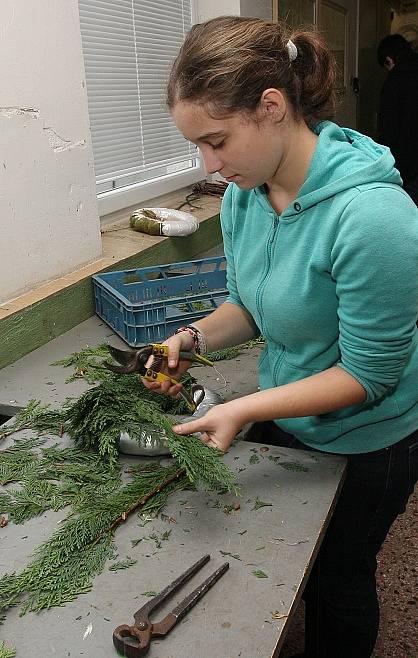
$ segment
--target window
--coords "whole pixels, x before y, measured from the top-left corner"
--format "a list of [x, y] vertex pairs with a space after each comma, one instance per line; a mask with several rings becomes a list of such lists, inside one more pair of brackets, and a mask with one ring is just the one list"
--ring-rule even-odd
[[80, 21], [86, 76], [88, 101], [99, 206], [101, 197], [113, 198], [113, 202], [103, 205], [101, 215], [188, 184], [203, 177], [196, 148], [185, 140], [177, 130], [164, 103], [164, 90], [169, 68], [191, 26], [191, 0], [79, 0]]

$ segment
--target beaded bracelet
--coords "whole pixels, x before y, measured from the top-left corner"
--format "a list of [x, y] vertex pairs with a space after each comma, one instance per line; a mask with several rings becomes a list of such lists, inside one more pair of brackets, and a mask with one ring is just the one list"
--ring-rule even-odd
[[207, 353], [206, 341], [203, 333], [200, 329], [192, 324], [186, 325], [176, 330], [174, 335], [184, 332], [188, 333], [192, 336], [194, 344], [194, 350], [196, 354], [203, 355]]

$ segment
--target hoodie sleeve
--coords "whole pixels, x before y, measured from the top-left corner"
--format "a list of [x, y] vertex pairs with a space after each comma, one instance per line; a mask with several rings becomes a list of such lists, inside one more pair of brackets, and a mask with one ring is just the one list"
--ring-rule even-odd
[[221, 207], [221, 226], [223, 238], [224, 248], [227, 264], [227, 287], [229, 294], [227, 301], [245, 308], [237, 289], [235, 263], [232, 244], [233, 203], [233, 184], [230, 184], [227, 189], [224, 195]]
[[416, 331], [416, 323], [418, 315], [418, 212], [416, 206], [401, 189], [382, 186], [360, 192], [346, 207], [340, 219], [331, 256], [331, 272], [336, 281], [336, 290], [338, 302], [340, 361], [338, 365], [355, 377], [367, 392], [366, 404], [379, 399], [395, 387], [409, 358]]

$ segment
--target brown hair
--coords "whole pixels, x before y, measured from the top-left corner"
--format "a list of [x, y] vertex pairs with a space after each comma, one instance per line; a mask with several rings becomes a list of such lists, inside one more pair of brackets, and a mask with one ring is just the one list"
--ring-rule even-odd
[[[301, 118], [310, 123], [332, 118], [335, 113], [335, 63], [332, 55], [317, 32], [312, 29], [290, 31], [284, 23], [277, 23], [255, 18], [223, 16], [192, 27], [183, 44], [171, 70], [167, 88], [167, 103], [170, 110], [179, 101], [185, 100], [208, 103], [216, 114], [228, 114], [238, 111], [255, 112], [263, 92], [266, 88], [278, 88], [285, 92], [293, 108], [295, 118]], [[297, 57], [291, 62], [286, 44], [290, 38], [297, 48]]]

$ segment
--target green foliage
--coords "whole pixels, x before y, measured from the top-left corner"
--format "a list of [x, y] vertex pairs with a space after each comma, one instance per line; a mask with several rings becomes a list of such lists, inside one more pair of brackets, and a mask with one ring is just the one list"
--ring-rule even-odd
[[0, 658], [13, 658], [16, 656], [16, 652], [15, 648], [5, 644], [4, 641], [0, 641]]
[[[190, 482], [203, 488], [210, 489], [221, 484], [231, 489], [234, 478], [232, 472], [221, 460], [221, 452], [205, 445], [196, 437], [183, 437], [174, 433], [172, 429], [173, 419], [167, 416], [156, 403], [157, 396], [145, 387], [143, 393], [138, 386], [137, 377], [130, 375], [120, 375], [113, 379], [105, 380], [85, 393], [77, 400], [68, 404], [66, 410], [66, 430], [80, 448], [87, 450], [97, 450], [102, 458], [108, 460], [110, 464], [115, 464], [118, 457], [118, 445], [121, 432], [126, 432], [131, 436], [139, 435], [142, 427], [147, 423], [156, 428], [164, 431], [169, 449], [181, 467], [185, 468]], [[161, 403], [166, 406], [167, 400]]]
[[42, 448], [40, 455], [29, 448], [38, 446], [42, 441], [31, 441], [16, 441], [11, 448], [0, 452], [0, 474], [2, 483], [15, 482], [20, 484], [19, 488], [6, 490], [0, 494], [0, 513], [7, 513], [13, 523], [20, 524], [51, 509], [57, 511], [70, 504], [77, 508], [83, 499], [99, 494], [102, 490], [109, 491], [120, 485], [119, 468], [110, 469], [95, 453], [84, 453], [73, 448], [59, 449], [56, 445], [48, 448]]
[[131, 557], [127, 556], [128, 557], [124, 560], [115, 562], [109, 567], [109, 571], [116, 571], [129, 568], [131, 566], [132, 566], [137, 563], [137, 560], [132, 559]]
[[[71, 506], [69, 514], [49, 540], [37, 548], [31, 561], [21, 573], [7, 574], [0, 579], [0, 623], [10, 606], [20, 605], [21, 612], [38, 611], [72, 601], [80, 594], [90, 590], [94, 576], [103, 570], [107, 560], [115, 555], [113, 537], [117, 526], [139, 507], [144, 522], [161, 511], [170, 493], [199, 486], [206, 489], [234, 489], [234, 473], [221, 461], [222, 453], [204, 444], [196, 437], [181, 437], [172, 431], [173, 418], [165, 414], [185, 413], [184, 402], [150, 392], [135, 375], [117, 375], [109, 371], [104, 374], [98, 359], [109, 357], [106, 347], [88, 349], [83, 356], [73, 354], [61, 365], [72, 365], [85, 372], [75, 375], [99, 379], [99, 384], [85, 393], [77, 400], [68, 399], [62, 409], [55, 411], [33, 399], [16, 417], [12, 424], [0, 434], [0, 438], [23, 429], [33, 429], [37, 434], [34, 438], [15, 441], [14, 445], [0, 452], [0, 484], [18, 484], [0, 493], [0, 513], [7, 513], [11, 522], [20, 523], [45, 512]], [[174, 459], [173, 465], [164, 468], [155, 462], [130, 468], [128, 474], [130, 481], [122, 486], [118, 461], [118, 442], [122, 430], [134, 437], [146, 422], [163, 431]], [[64, 430], [74, 439], [75, 447], [62, 448], [57, 444], [44, 448], [43, 434], [62, 435]], [[189, 387], [196, 381], [188, 374], [183, 383]], [[168, 540], [171, 530], [153, 541]]]
[[[109, 353], [107, 344], [103, 343], [93, 347], [88, 347], [83, 350], [70, 354], [68, 357], [50, 364], [56, 366], [71, 367], [75, 368], [73, 372], [66, 381], [70, 382], [83, 377], [88, 383], [93, 384], [100, 381], [114, 377], [114, 374], [103, 365], [105, 361], [114, 362]], [[264, 340], [262, 336], [240, 345], [212, 352], [206, 356], [212, 361], [229, 360], [234, 358], [240, 354], [245, 350], [263, 344]], [[207, 310], [203, 302], [192, 302], [193, 310]], [[183, 310], [189, 310], [186, 303]]]
[[42, 405], [39, 401], [32, 399], [25, 408], [18, 412], [11, 423], [6, 426], [3, 430], [0, 430], [0, 441], [7, 436], [24, 429], [31, 429], [37, 432], [38, 435], [51, 433], [54, 434], [59, 434], [61, 429], [63, 420], [61, 412], [50, 410], [50, 405]]
[[303, 472], [307, 472], [310, 470], [309, 469], [299, 462], [279, 462], [279, 466], [287, 470], [294, 471]]
[[156, 429], [161, 427], [160, 420], [166, 418], [164, 412], [168, 411], [173, 414], [185, 411], [184, 403], [167, 396], [161, 396], [147, 389], [135, 375], [115, 375], [103, 381], [97, 386], [88, 390], [78, 400], [67, 402], [65, 416], [66, 420], [65, 425], [66, 430], [79, 447], [90, 450], [98, 450], [101, 457], [107, 459], [111, 464], [117, 461], [119, 440], [121, 432], [126, 432], [133, 437], [140, 434], [144, 421], [149, 421]]
[[[162, 467], [157, 464], [147, 466], [139, 473], [134, 475], [131, 482], [112, 491], [102, 490], [98, 493], [80, 499], [77, 508], [50, 538], [35, 551], [34, 560], [19, 574], [7, 574], [0, 579], [0, 615], [13, 605], [20, 605], [22, 614], [28, 611], [37, 611], [66, 603], [75, 599], [80, 594], [91, 590], [92, 578], [103, 570], [106, 560], [115, 555], [112, 540], [118, 519], [124, 519], [132, 506], [148, 494], [159, 487], [177, 473], [178, 466]], [[170, 493], [187, 485], [184, 477], [175, 480], [159, 491], [152, 498], [152, 505], [144, 504], [141, 509], [148, 513], [150, 508], [161, 510]]]
[[230, 490], [234, 490], [234, 475], [228, 466], [221, 461], [222, 451], [212, 448], [201, 442], [199, 438], [194, 436], [181, 436], [172, 431], [172, 421], [152, 407], [143, 405], [140, 410], [142, 420], [151, 422], [164, 430], [167, 438], [167, 443], [171, 453], [181, 467], [185, 469], [190, 482], [204, 489], [216, 489], [221, 484]]
[[74, 373], [67, 378], [67, 383], [83, 377], [88, 383], [92, 384], [106, 379], [110, 377], [112, 373], [103, 364], [104, 361], [113, 361], [110, 355], [107, 344], [101, 344], [94, 347], [88, 347], [78, 352], [73, 353], [66, 357], [51, 364], [55, 366], [69, 367], [74, 366]]
[[214, 362], [225, 360], [231, 360], [241, 354], [243, 350], [241, 346], [235, 346], [233, 347], [226, 348], [209, 353], [205, 356], [211, 361]]
[[249, 349], [262, 345], [264, 343], [264, 339], [261, 335], [257, 338], [249, 341], [243, 344], [237, 346], [231, 347], [226, 348], [209, 353], [206, 355], [209, 360], [213, 362], [224, 360], [230, 360], [237, 357], [238, 355], [242, 354], [244, 350]]
[[263, 507], [269, 506], [273, 506], [272, 505], [271, 503], [267, 503], [263, 501], [257, 496], [254, 502], [254, 508], [253, 506], [252, 510], [257, 510]]

